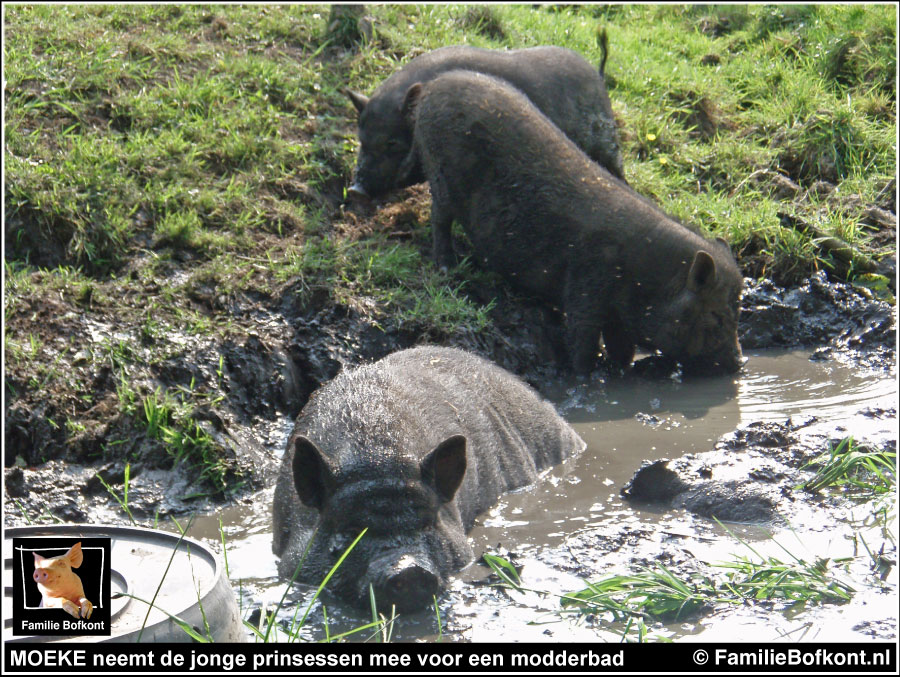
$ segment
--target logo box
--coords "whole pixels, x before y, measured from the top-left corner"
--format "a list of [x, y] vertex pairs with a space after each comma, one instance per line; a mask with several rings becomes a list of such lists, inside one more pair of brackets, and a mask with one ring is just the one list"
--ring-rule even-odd
[[[111, 561], [111, 538], [47, 537], [12, 538], [13, 543], [13, 635], [20, 636], [109, 636], [111, 632]], [[35, 554], [46, 559], [64, 556], [76, 543], [80, 543], [83, 556], [82, 564], [71, 571], [81, 579], [85, 597], [94, 605], [89, 619], [76, 618], [61, 607], [43, 607], [43, 597], [34, 578], [35, 566]]]

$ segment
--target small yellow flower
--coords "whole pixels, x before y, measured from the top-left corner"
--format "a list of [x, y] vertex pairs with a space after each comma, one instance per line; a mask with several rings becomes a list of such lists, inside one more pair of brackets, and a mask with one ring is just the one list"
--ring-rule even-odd
[[667, 158], [663, 157], [660, 157], [659, 159], [659, 163], [663, 165], [669, 164]]
[[647, 133], [646, 137], [648, 141], [654, 141], [658, 138], [655, 134], [651, 133]]

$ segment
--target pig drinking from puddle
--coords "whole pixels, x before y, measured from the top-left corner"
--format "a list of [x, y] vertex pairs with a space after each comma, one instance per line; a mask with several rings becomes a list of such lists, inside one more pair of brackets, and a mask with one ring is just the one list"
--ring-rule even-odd
[[414, 145], [430, 185], [432, 197], [431, 225], [437, 262], [447, 267], [454, 263], [450, 224], [457, 220], [471, 240], [474, 260], [565, 313], [571, 362], [577, 373], [589, 373], [596, 362], [601, 334], [608, 359], [621, 366], [631, 364], [637, 346], [655, 350], [682, 364], [685, 372], [728, 373], [737, 371], [743, 363], [737, 334], [742, 278], [726, 242], [707, 240], [670, 217], [591, 160], [522, 94], [501, 79], [457, 70], [409, 88], [404, 108], [415, 128]]
[[462, 46], [444, 47], [416, 57], [382, 83], [370, 98], [348, 89], [347, 93], [358, 112], [360, 148], [354, 180], [349, 190], [351, 194], [374, 197], [424, 180], [417, 157], [409, 153], [412, 143], [412, 128], [402, 112], [405, 93], [412, 84], [428, 81], [445, 72], [458, 69], [489, 74], [504, 80], [520, 90], [590, 157], [624, 181], [624, 175], [613, 112], [607, 91], [604, 72], [607, 53], [606, 33], [601, 32], [600, 41], [603, 56], [598, 70], [574, 52], [560, 47], [546, 46], [512, 50], [494, 50]]
[[42, 595], [42, 606], [48, 608], [56, 607], [64, 610], [75, 618], [89, 619], [93, 611], [93, 604], [86, 598], [80, 577], [71, 570], [75, 568], [79, 568], [84, 560], [80, 541], [74, 545], [61, 557], [45, 558], [34, 552], [34, 569], [33, 577]]
[[328, 588], [356, 605], [367, 605], [371, 584], [379, 608], [405, 611], [425, 606], [444, 588], [447, 575], [466, 566], [475, 557], [465, 535], [478, 515], [495, 503], [502, 493], [535, 482], [539, 472], [582, 450], [585, 444], [548, 403], [515, 376], [481, 358], [453, 348], [421, 347], [395, 353], [377, 362], [345, 371], [314, 393], [297, 420], [290, 438], [274, 494], [274, 552], [282, 558], [278, 569], [285, 578], [293, 576], [308, 546], [297, 580], [319, 584], [363, 528], [368, 531], [333, 575]]

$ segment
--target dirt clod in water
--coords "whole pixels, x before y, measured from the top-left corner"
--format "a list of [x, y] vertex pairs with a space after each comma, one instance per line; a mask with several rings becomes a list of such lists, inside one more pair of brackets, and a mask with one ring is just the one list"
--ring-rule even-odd
[[683, 509], [701, 517], [748, 524], [779, 524], [792, 512], [785, 502], [793, 502], [792, 490], [799, 467], [798, 463], [807, 457], [807, 453], [799, 452], [798, 441], [791, 426], [760, 422], [738, 430], [721, 441], [715, 450], [704, 454], [689, 455], [673, 461], [661, 460], [647, 464], [638, 471], [621, 493], [632, 501], [660, 504], [672, 509]]
[[[816, 494], [798, 489], [814, 475], [816, 468], [805, 467], [829, 448], [829, 441], [820, 434], [799, 434], [803, 429], [816, 423], [815, 417], [798, 422], [776, 423], [751, 423], [721, 438], [714, 449], [708, 452], [688, 455], [673, 461], [665, 459], [643, 465], [621, 492], [631, 501], [661, 506], [665, 509], [682, 509], [703, 518], [747, 524], [780, 525], [791, 523], [797, 525], [797, 501], [820, 505], [825, 499]], [[833, 496], [828, 503], [838, 511], [842, 502]]]
[[[732, 522], [751, 523], [770, 523], [778, 520], [775, 509], [777, 503], [754, 486], [748, 487], [738, 481], [718, 482], [714, 480], [689, 482], [682, 479], [680, 473], [668, 468], [668, 461], [658, 461], [642, 468], [623, 491], [624, 495], [633, 500], [664, 504], [675, 509], [684, 509], [700, 516]], [[690, 469], [696, 476], [709, 475], [708, 467]], [[754, 477], [752, 470], [747, 478]]]

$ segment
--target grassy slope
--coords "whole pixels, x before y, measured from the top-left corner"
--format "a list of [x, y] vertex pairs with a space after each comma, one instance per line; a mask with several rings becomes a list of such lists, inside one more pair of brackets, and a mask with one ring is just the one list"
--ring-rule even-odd
[[[894, 250], [860, 225], [896, 171], [895, 16], [892, 6], [591, 7], [535, 10], [529, 5], [474, 9], [463, 6], [371, 6], [377, 38], [357, 51], [335, 48], [324, 37], [328, 7], [48, 6], [6, 7], [5, 286], [6, 401], [50, 407], [44, 418], [59, 429], [60, 444], [82, 435], [87, 413], [115, 388], [112, 414], [152, 428], [172, 454], [187, 447], [204, 456], [211, 445], [191, 416], [197, 404], [225, 396], [212, 379], [177, 395], [158, 394], [143, 368], [179, 351], [171, 335], [223, 342], [253, 329], [228, 309], [234, 294], [250, 295], [271, 310], [278, 308], [287, 287], [307, 295], [323, 288], [336, 303], [437, 338], [462, 328], [478, 332], [490, 322], [487, 308], [465, 294], [466, 283], [480, 274], [470, 268], [443, 275], [428, 261], [427, 190], [405, 192], [372, 218], [337, 209], [355, 161], [355, 119], [339, 88], [345, 85], [368, 92], [411, 56], [448, 43], [511, 47], [550, 43], [571, 47], [598, 64], [597, 25], [607, 26], [612, 50], [607, 71], [631, 185], [707, 234], [725, 236], [739, 254], [746, 273], [795, 280], [828, 262], [815, 233], [782, 226], [785, 218], [847, 241], [875, 258]], [[115, 335], [88, 346], [63, 320], [72, 314], [114, 325]], [[775, 192], [775, 172], [794, 179], [787, 199]], [[821, 178], [836, 186], [828, 197], [808, 190]], [[94, 374], [104, 368], [114, 375], [101, 381]]]

